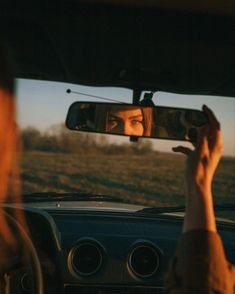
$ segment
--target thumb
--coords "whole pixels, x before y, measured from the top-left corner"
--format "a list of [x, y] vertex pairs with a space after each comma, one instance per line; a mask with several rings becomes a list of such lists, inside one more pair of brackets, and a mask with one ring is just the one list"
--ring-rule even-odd
[[176, 146], [178, 147], [173, 147], [172, 150], [173, 152], [180, 153], [187, 155], [189, 155], [192, 151], [190, 148], [182, 146]]

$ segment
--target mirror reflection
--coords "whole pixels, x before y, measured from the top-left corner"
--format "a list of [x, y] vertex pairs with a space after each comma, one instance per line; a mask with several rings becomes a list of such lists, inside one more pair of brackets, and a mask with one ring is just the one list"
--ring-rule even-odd
[[76, 102], [71, 105], [67, 115], [66, 124], [69, 129], [80, 131], [86, 131], [130, 136], [156, 138], [191, 141], [195, 143], [198, 128], [207, 122], [205, 115], [202, 111], [197, 110], [176, 108], [157, 106], [139, 106], [123, 104], [101, 103], [92, 103]]
[[144, 107], [121, 105], [96, 105], [96, 130], [104, 132], [122, 135], [137, 136], [151, 136], [152, 126], [152, 107]]

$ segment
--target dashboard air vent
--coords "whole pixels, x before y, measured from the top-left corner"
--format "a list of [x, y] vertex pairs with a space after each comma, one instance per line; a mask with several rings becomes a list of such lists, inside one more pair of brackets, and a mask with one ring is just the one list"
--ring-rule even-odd
[[136, 276], [142, 278], [148, 278], [153, 276], [157, 271], [159, 267], [160, 259], [158, 251], [151, 243], [147, 243], [140, 244], [136, 244], [132, 249], [129, 255], [128, 260], [128, 266], [132, 273]]
[[104, 251], [102, 247], [97, 241], [88, 239], [86, 240], [82, 240], [78, 241], [76, 245], [74, 246], [70, 252], [69, 257], [69, 264], [73, 271], [77, 274], [81, 276], [88, 276], [96, 273], [100, 268], [103, 262], [103, 253]]

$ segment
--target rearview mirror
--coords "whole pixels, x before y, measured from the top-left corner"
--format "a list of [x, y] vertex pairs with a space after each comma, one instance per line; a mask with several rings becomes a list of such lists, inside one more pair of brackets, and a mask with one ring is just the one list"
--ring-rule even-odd
[[156, 138], [188, 141], [195, 142], [197, 134], [197, 129], [206, 123], [207, 119], [205, 115], [202, 111], [197, 110], [177, 108], [157, 106], [139, 106], [124, 104], [101, 103], [89, 102], [75, 102], [70, 106], [66, 120], [66, 126], [72, 130], [101, 133], [140, 137]]

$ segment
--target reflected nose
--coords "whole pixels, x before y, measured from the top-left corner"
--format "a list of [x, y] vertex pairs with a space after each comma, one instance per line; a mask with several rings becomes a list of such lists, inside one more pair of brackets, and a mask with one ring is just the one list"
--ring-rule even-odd
[[124, 123], [123, 122], [119, 122], [117, 127], [115, 129], [115, 133], [118, 134], [125, 134], [125, 130]]
[[131, 128], [129, 123], [127, 122], [126, 121], [123, 125], [123, 134], [128, 135], [132, 135], [132, 128]]
[[118, 127], [116, 129], [116, 133], [118, 134], [122, 134], [129, 135], [130, 133], [130, 127], [127, 122], [121, 121], [123, 122], [119, 122]]

